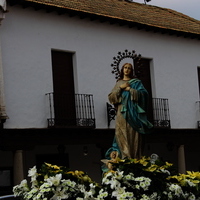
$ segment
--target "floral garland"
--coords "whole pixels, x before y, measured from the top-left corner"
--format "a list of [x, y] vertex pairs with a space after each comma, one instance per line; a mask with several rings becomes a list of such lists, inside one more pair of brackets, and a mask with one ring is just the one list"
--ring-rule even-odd
[[39, 171], [34, 167], [28, 171], [28, 175], [31, 179], [29, 187], [27, 180], [23, 180], [19, 185], [13, 187], [14, 196], [19, 196], [25, 200], [59, 200], [64, 199], [87, 200], [121, 200], [125, 199], [134, 200], [181, 200], [185, 199], [188, 200], [200, 200], [200, 172], [191, 172], [189, 171], [185, 174], [178, 174], [172, 164], [167, 162], [163, 162], [160, 160], [154, 160], [143, 156], [141, 159], [126, 159], [124, 160], [118, 159], [114, 162], [111, 162], [112, 166], [112, 170], [110, 170], [104, 174], [101, 185], [91, 180], [91, 179], [85, 172], [79, 171], [71, 171], [64, 167], [45, 163]]

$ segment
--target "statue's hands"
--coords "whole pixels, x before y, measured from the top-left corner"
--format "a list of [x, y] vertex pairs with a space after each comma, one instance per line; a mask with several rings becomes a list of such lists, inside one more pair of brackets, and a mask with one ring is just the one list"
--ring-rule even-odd
[[126, 82], [120, 85], [121, 90], [122, 89], [127, 89], [125, 88], [130, 87], [130, 84], [128, 82]]
[[130, 87], [127, 87], [123, 90], [128, 91], [130, 90]]
[[121, 89], [128, 91], [130, 90], [130, 86], [129, 82], [126, 82], [122, 84], [120, 86]]

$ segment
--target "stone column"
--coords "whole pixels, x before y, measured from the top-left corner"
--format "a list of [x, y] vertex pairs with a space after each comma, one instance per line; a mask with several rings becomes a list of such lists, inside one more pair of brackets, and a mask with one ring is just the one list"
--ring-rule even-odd
[[[1, 43], [0, 45], [0, 122], [1, 128], [3, 128], [3, 124], [8, 117], [7, 117], [5, 109], [4, 91], [4, 87], [3, 72], [2, 60], [1, 49]], [[6, 7], [6, 1], [4, 0], [0, 0], [0, 26], [2, 21], [5, 17]]]
[[16, 185], [20, 183], [24, 178], [24, 174], [23, 159], [23, 151], [21, 150], [16, 150], [14, 153], [13, 169], [14, 173], [14, 185]]
[[178, 169], [179, 173], [186, 173], [186, 169], [185, 158], [184, 145], [180, 145], [178, 148]]

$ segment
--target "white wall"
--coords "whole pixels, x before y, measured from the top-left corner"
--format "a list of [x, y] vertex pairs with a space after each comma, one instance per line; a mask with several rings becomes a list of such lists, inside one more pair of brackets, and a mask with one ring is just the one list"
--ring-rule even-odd
[[[199, 49], [200, 41], [179, 37], [156, 33], [148, 32], [126, 27], [93, 21], [86, 19], [81, 20], [77, 17], [70, 18], [66, 15], [58, 15], [55, 13], [47, 13], [43, 11], [35, 11], [31, 8], [23, 9], [14, 5], [14, 7], [8, 7], [9, 12], [1, 25], [1, 32], [2, 52], [5, 86], [5, 98], [7, 113], [9, 117], [4, 126], [6, 128], [43, 128], [47, 127], [48, 110], [47, 100], [44, 93], [53, 92], [52, 77], [51, 54], [51, 49], [55, 49], [75, 52], [74, 60], [75, 66], [75, 85], [77, 93], [94, 94], [96, 125], [97, 128], [107, 128], [106, 109], [107, 96], [114, 85], [116, 80], [111, 72], [111, 64], [118, 51], [131, 50], [136, 50], [136, 53], [140, 53], [143, 57], [152, 59], [152, 66], [151, 70], [153, 97], [169, 99], [171, 124], [173, 128], [196, 128], [196, 122], [198, 119], [197, 107], [195, 102], [199, 99], [198, 89], [197, 68], [200, 64]], [[111, 127], [115, 127], [113, 121]]]

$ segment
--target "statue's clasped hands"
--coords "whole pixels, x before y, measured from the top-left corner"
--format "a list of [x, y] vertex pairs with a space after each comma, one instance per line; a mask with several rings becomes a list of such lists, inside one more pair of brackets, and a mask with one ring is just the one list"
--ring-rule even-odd
[[121, 85], [120, 86], [121, 89], [128, 91], [130, 90], [130, 83], [128, 82], [126, 82]]

